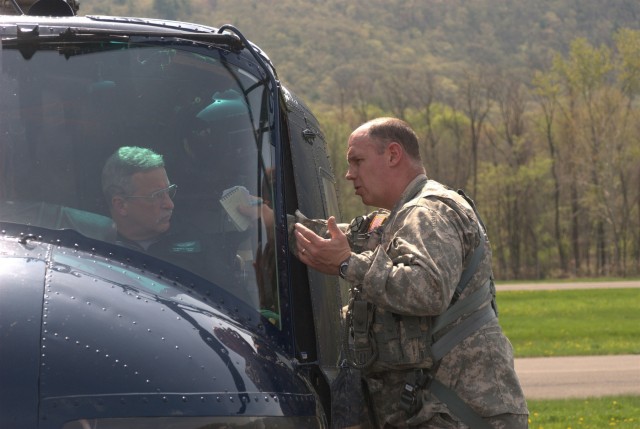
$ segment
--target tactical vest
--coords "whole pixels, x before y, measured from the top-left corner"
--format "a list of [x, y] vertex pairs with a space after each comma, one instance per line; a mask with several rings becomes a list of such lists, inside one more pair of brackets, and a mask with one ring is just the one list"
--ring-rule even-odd
[[[492, 279], [488, 278], [482, 288], [463, 300], [457, 301], [483, 259], [486, 246], [484, 227], [476, 211], [481, 240], [471, 256], [467, 258], [466, 265], [448, 310], [438, 317], [400, 315], [377, 309], [371, 304], [360, 300], [357, 288], [353, 290], [348, 313], [352, 338], [350, 358], [352, 366], [373, 371], [406, 367], [430, 368], [446, 354], [454, 346], [495, 316], [493, 305], [476, 315], [475, 311], [489, 300], [494, 301], [495, 292]], [[377, 211], [368, 216], [354, 219], [350, 227], [351, 242], [354, 252], [372, 250], [381, 242], [383, 229], [389, 219], [380, 222], [380, 216], [390, 216], [389, 211]], [[427, 182], [418, 195], [406, 204], [421, 198], [433, 196], [445, 201], [451, 201], [464, 207], [465, 201], [475, 212], [475, 204], [460, 191], [456, 194], [440, 185], [432, 186]], [[454, 328], [450, 328], [451, 324], [461, 317], [468, 314], [472, 314]], [[371, 226], [377, 218], [379, 225]]]
[[[357, 288], [352, 288], [352, 295], [349, 305], [347, 327], [350, 331], [345, 333], [345, 349], [349, 357], [348, 362], [352, 367], [374, 371], [390, 368], [396, 369], [404, 367], [418, 369], [407, 382], [401, 398], [401, 405], [411, 414], [417, 410], [417, 390], [427, 388], [451, 409], [453, 414], [472, 427], [482, 428], [487, 427], [486, 422], [458, 397], [456, 393], [436, 380], [434, 376], [442, 358], [458, 344], [497, 316], [497, 308], [495, 302], [495, 290], [492, 275], [487, 278], [482, 287], [462, 299], [460, 297], [482, 261], [487, 247], [486, 230], [472, 200], [460, 190], [455, 194], [439, 185], [431, 186], [429, 181], [408, 204], [420, 198], [434, 196], [444, 201], [451, 201], [464, 207], [465, 201], [474, 212], [479, 224], [480, 241], [466, 261], [466, 265], [448, 308], [444, 313], [436, 317], [407, 316], [376, 310], [375, 306], [359, 299]], [[383, 225], [373, 230], [364, 218], [362, 225], [352, 225], [351, 233], [358, 237], [362, 250], [372, 250], [381, 242]]]

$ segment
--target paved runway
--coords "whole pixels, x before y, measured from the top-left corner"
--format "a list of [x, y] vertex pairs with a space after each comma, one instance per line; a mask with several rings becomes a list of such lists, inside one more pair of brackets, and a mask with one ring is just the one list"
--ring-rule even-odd
[[617, 395], [640, 395], [640, 355], [618, 355], [614, 356], [555, 357], [551, 358], [521, 358], [515, 360], [515, 367], [527, 399], [550, 399], [612, 396]]
[[640, 288], [640, 281], [615, 281], [611, 282], [573, 282], [551, 283], [508, 283], [502, 284], [499, 282], [496, 283], [496, 287], [497, 291], [532, 290], [558, 290], [581, 289], [592, 289], [615, 288]]

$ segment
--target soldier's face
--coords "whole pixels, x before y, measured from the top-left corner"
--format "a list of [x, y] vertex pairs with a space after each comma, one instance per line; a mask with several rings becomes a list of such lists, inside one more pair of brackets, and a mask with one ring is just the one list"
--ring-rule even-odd
[[346, 179], [352, 181], [356, 195], [360, 196], [365, 205], [376, 207], [388, 208], [389, 202], [387, 196], [387, 189], [386, 182], [389, 173], [388, 162], [388, 155], [386, 149], [381, 149], [380, 145], [366, 136], [364, 130], [360, 132], [357, 131], [352, 134], [349, 140], [347, 155], [347, 159], [349, 167], [346, 175]]
[[[118, 208], [118, 218], [117, 226], [120, 234], [131, 240], [144, 240], [151, 239], [165, 232], [169, 229], [174, 204], [167, 192], [157, 192], [168, 188], [170, 184], [164, 167], [136, 173], [131, 177], [134, 192], [130, 196], [124, 198], [116, 204], [114, 200], [114, 207]], [[156, 197], [148, 197], [154, 195]]]

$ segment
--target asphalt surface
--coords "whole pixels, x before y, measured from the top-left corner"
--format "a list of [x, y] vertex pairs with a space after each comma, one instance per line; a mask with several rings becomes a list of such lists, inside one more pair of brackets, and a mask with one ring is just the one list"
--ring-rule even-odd
[[548, 290], [591, 289], [614, 288], [640, 288], [640, 281], [616, 281], [612, 282], [574, 282], [552, 283], [529, 283], [503, 284], [497, 283], [496, 286], [497, 291], [528, 290]]
[[[515, 367], [527, 399], [553, 399], [599, 397], [619, 395], [640, 395], [640, 355], [615, 355], [610, 356], [590, 356], [539, 358], [520, 358], [515, 360]], [[626, 281], [622, 282], [603, 282], [540, 284], [497, 284], [497, 292], [511, 290], [535, 290], [607, 288], [640, 288], [640, 281]], [[639, 312], [639, 330], [640, 334], [640, 310]]]
[[515, 368], [527, 399], [550, 399], [598, 397], [621, 395], [640, 395], [640, 355], [618, 355], [614, 356], [555, 357], [551, 358], [521, 358], [515, 360]]

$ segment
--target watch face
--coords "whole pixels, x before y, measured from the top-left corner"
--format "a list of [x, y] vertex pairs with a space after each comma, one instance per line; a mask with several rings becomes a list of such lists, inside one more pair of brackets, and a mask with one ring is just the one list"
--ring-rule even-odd
[[339, 270], [339, 273], [342, 278], [344, 278], [346, 274], [348, 267], [348, 262], [344, 261], [346, 262], [341, 263]]

